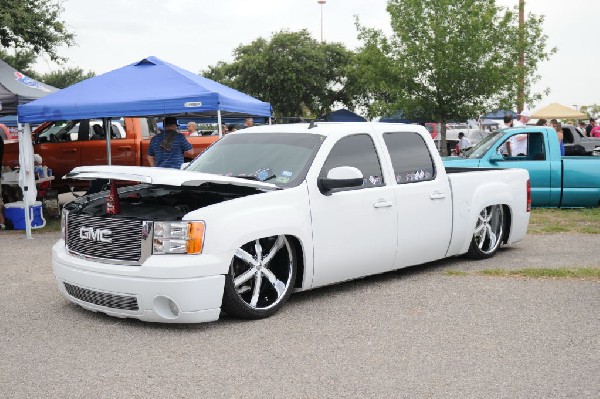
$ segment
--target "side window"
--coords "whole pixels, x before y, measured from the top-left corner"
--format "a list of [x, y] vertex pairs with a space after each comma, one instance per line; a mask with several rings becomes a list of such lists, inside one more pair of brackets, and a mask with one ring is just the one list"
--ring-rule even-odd
[[395, 177], [397, 184], [403, 184], [421, 181], [432, 180], [435, 178], [435, 167], [429, 150], [424, 140], [418, 133], [412, 132], [400, 132], [396, 133], [385, 133], [383, 137], [389, 152], [392, 162]]
[[[516, 134], [508, 138], [497, 150], [504, 156], [506, 160], [513, 161], [519, 161], [546, 160], [546, 154], [544, 138], [542, 133], [529, 133], [525, 134]], [[510, 143], [510, 154], [507, 144]]]
[[361, 171], [364, 178], [362, 188], [368, 188], [372, 187], [383, 186], [384, 184], [380, 162], [372, 138], [365, 133], [341, 138], [333, 147], [320, 173], [320, 177], [326, 177], [329, 170], [341, 166], [350, 166], [355, 167]]

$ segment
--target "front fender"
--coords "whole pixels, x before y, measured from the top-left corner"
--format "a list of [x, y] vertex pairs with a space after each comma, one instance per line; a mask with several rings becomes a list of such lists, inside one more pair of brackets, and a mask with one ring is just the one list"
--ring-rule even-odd
[[305, 266], [305, 274], [312, 274], [312, 231], [310, 210], [306, 183], [293, 188], [282, 190], [266, 192], [230, 200], [191, 212], [185, 216], [185, 220], [204, 220], [206, 224], [203, 254], [230, 252], [232, 257], [236, 249], [249, 242], [259, 238], [277, 235], [288, 235], [296, 237], [300, 243]]

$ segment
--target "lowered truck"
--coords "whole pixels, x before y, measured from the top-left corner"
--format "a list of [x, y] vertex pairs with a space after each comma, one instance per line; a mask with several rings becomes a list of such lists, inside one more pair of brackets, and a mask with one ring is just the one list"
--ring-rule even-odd
[[[444, 164], [448, 170], [460, 170], [464, 168], [519, 168], [528, 170], [531, 184], [531, 193], [532, 207], [557, 207], [561, 208], [578, 207], [596, 207], [600, 205], [600, 157], [594, 156], [561, 156], [558, 136], [553, 128], [537, 127], [519, 127], [500, 130], [488, 136], [471, 149], [462, 157], [444, 157]], [[503, 149], [507, 141], [512, 137], [518, 135], [526, 135], [527, 151], [517, 156], [507, 156]], [[567, 150], [571, 144], [576, 145], [572, 139], [564, 145]]]
[[273, 315], [293, 293], [462, 254], [477, 258], [491, 258], [503, 244], [512, 244], [524, 239], [530, 218], [528, 173], [524, 170], [471, 170], [447, 174], [428, 131], [422, 126], [378, 123], [319, 123], [311, 124], [260, 126], [227, 135], [196, 158], [185, 170], [123, 166], [87, 166], [75, 168], [66, 178], [136, 181], [140, 184], [87, 195], [65, 205], [62, 214], [62, 238], [53, 246], [52, 263], [59, 290], [69, 300], [89, 310], [154, 322], [204, 322], [218, 319], [221, 311], [237, 317], [258, 319]]
[[[52, 185], [61, 192], [69, 191], [69, 184], [85, 189], [89, 184], [79, 184], [60, 179], [75, 167], [87, 165], [104, 165], [108, 164], [106, 140], [102, 127], [102, 121], [92, 120], [82, 121], [61, 121], [44, 123], [34, 130], [32, 138], [35, 153], [41, 155], [45, 166], [52, 169], [55, 179]], [[111, 126], [111, 157], [113, 165], [144, 166], [149, 166], [147, 159], [147, 150], [151, 139], [157, 132], [156, 124], [153, 118], [123, 118], [123, 121], [112, 121]], [[190, 161], [219, 138], [218, 136], [186, 137], [194, 148], [186, 154], [186, 161]], [[2, 164], [13, 168], [18, 165], [18, 142], [5, 143], [5, 151]]]

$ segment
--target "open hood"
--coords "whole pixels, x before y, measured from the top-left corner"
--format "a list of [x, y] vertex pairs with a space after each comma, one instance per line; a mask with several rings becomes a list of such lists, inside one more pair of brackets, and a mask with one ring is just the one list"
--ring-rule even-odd
[[106, 179], [141, 182], [159, 185], [180, 186], [200, 186], [207, 183], [222, 184], [226, 184], [245, 187], [251, 187], [264, 190], [275, 190], [279, 188], [274, 184], [240, 178], [166, 168], [152, 167], [126, 166], [113, 166], [103, 165], [101, 166], [82, 166], [76, 168], [62, 178], [65, 179], [90, 180], [101, 178]]

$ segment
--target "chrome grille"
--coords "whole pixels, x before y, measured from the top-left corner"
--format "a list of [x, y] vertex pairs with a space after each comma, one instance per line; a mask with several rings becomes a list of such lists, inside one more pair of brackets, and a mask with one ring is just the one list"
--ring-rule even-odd
[[[68, 250], [76, 254], [94, 258], [133, 262], [139, 262], [141, 258], [142, 221], [117, 218], [99, 217], [82, 214], [79, 215], [69, 214], [67, 221], [67, 246]], [[111, 242], [97, 241], [97, 240], [82, 238], [81, 229], [83, 228], [98, 230], [99, 229], [110, 230], [110, 236]]]
[[70, 296], [79, 300], [89, 303], [114, 309], [137, 311], [139, 308], [136, 297], [132, 296], [112, 294], [109, 293], [96, 291], [80, 287], [64, 282], [63, 282], [65, 289]]

